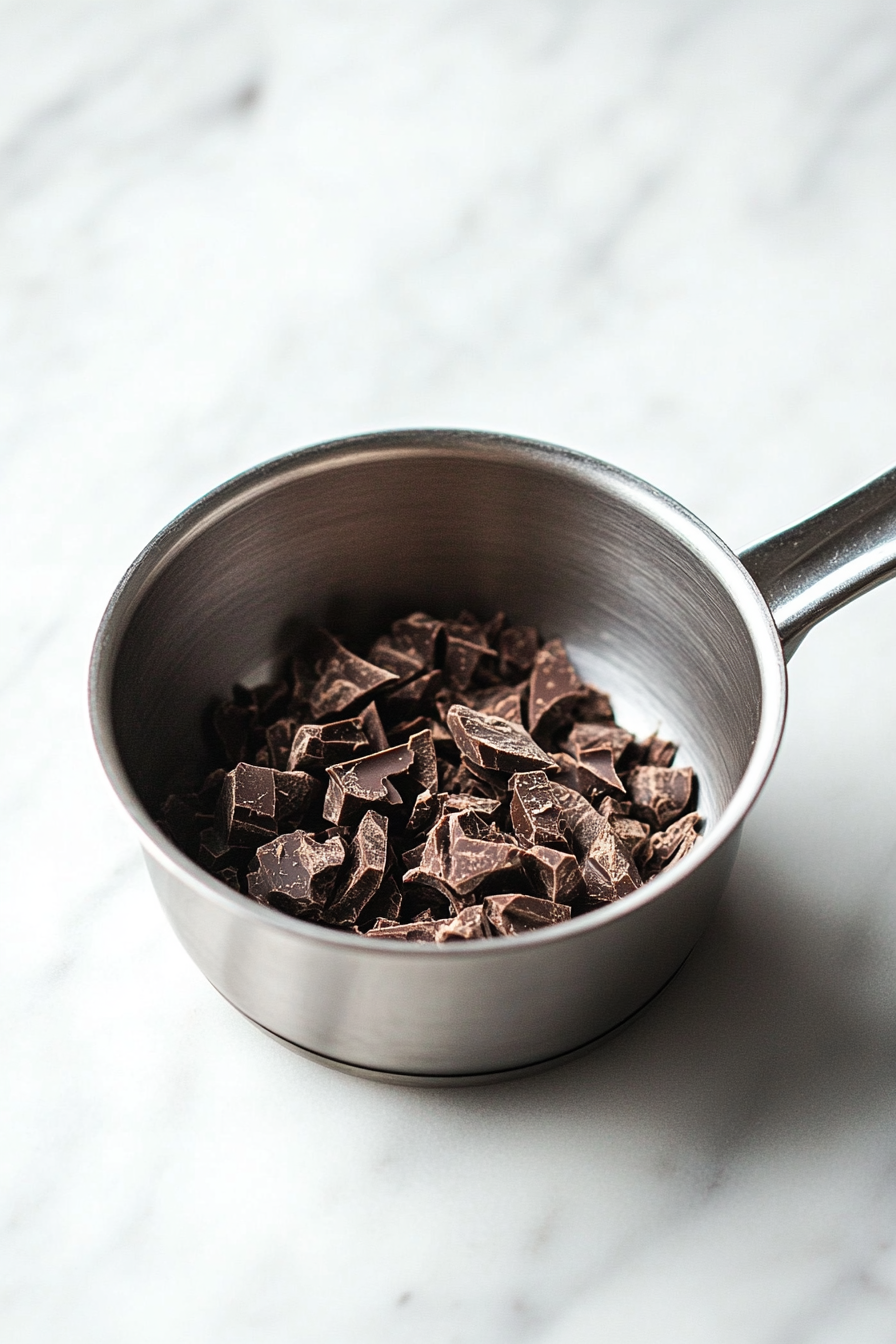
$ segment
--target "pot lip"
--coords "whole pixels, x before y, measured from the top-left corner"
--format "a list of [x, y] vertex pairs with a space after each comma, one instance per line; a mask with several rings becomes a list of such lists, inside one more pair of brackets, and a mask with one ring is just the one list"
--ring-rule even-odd
[[[515, 956], [553, 941], [591, 935], [600, 927], [634, 915], [643, 906], [674, 892], [736, 833], [764, 785], [779, 749], [787, 706], [787, 672], [781, 643], [770, 610], [754, 581], [736, 555], [700, 518], [647, 481], [589, 454], [532, 439], [486, 431], [440, 428], [403, 429], [378, 431], [319, 443], [278, 455], [223, 482], [183, 510], [146, 545], [125, 572], [108, 603], [95, 638], [90, 661], [88, 696], [91, 725], [98, 755], [120, 804], [140, 834], [141, 844], [155, 862], [202, 897], [225, 908], [231, 916], [267, 924], [289, 936], [331, 946], [336, 953], [359, 956]], [[252, 499], [283, 482], [373, 457], [382, 460], [421, 455], [515, 457], [607, 489], [676, 534], [729, 591], [751, 636], [759, 667], [762, 698], [760, 723], [746, 771], [714, 827], [685, 858], [621, 900], [567, 922], [517, 938], [486, 939], [440, 945], [364, 939], [300, 920], [251, 901], [212, 877], [180, 851], [160, 830], [133, 789], [115, 742], [111, 713], [111, 692], [117, 653], [132, 615], [157, 577], [197, 536]]]

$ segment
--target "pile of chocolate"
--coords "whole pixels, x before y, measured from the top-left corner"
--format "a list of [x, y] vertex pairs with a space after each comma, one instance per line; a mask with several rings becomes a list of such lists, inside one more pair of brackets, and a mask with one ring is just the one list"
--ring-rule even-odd
[[299, 918], [370, 938], [441, 942], [518, 934], [552, 925], [616, 901], [689, 852], [702, 822], [694, 808], [697, 784], [692, 768], [673, 766], [676, 744], [652, 736], [641, 742], [616, 723], [608, 695], [580, 680], [559, 639], [542, 644], [534, 628], [509, 625], [501, 614], [486, 623], [463, 611], [456, 620], [438, 620], [419, 612], [398, 621], [361, 657], [324, 631], [307, 659], [293, 659], [288, 678], [275, 685], [234, 688], [233, 699], [216, 707], [211, 718], [221, 765], [197, 789], [168, 796], [158, 820], [173, 841], [211, 874], [256, 901]]

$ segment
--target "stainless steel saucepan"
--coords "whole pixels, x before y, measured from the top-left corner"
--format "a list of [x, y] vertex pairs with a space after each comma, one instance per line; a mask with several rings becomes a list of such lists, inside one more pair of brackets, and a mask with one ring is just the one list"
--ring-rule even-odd
[[[178, 937], [214, 986], [257, 1025], [318, 1060], [372, 1077], [419, 1084], [472, 1082], [508, 1077], [569, 1058], [626, 1022], [669, 982], [700, 936], [730, 874], [743, 821], [767, 777], [779, 746], [786, 707], [786, 659], [815, 622], [896, 572], [896, 469], [793, 529], [737, 557], [697, 518], [647, 483], [600, 461], [535, 442], [491, 434], [441, 430], [376, 433], [292, 453], [237, 477], [193, 505], [150, 543], [121, 582], [101, 623], [91, 664], [90, 699], [96, 745], [114, 788], [138, 828], [153, 883]], [[226, 696], [233, 681], [261, 679], [310, 622], [363, 638], [415, 607], [449, 615], [464, 606], [487, 616], [497, 610], [565, 640], [581, 674], [611, 692], [620, 721], [644, 733], [656, 728], [683, 744], [681, 759], [698, 770], [706, 836], [686, 859], [620, 902], [557, 927], [515, 938], [442, 946], [371, 941], [301, 922], [250, 901], [208, 876], [170, 843], [151, 820], [172, 774], [203, 759], [200, 721], [212, 696]]]

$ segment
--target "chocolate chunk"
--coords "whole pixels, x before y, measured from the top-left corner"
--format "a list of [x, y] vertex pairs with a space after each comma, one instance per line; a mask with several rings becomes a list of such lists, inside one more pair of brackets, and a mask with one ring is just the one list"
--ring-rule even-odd
[[557, 771], [552, 777], [552, 782], [583, 794], [588, 790], [589, 783], [593, 782], [590, 776], [579, 768], [578, 761], [565, 752], [561, 751], [549, 753], [557, 767]]
[[399, 649], [410, 651], [416, 654], [425, 670], [432, 670], [436, 662], [438, 641], [443, 629], [443, 624], [422, 612], [416, 612], [407, 617], [396, 621], [392, 624], [391, 632], [396, 645]]
[[614, 715], [610, 698], [605, 692], [588, 683], [583, 683], [581, 697], [573, 711], [574, 720], [581, 723], [614, 722]]
[[315, 717], [321, 718], [344, 714], [347, 710], [359, 707], [376, 692], [397, 683], [398, 679], [394, 674], [374, 665], [351, 653], [329, 634], [322, 632], [320, 638], [324, 653], [317, 665], [319, 676], [310, 698], [310, 707]]
[[598, 817], [600, 828], [592, 840], [582, 864], [582, 875], [590, 907], [614, 901], [632, 892], [642, 885], [641, 877], [631, 856], [606, 820]]
[[380, 886], [386, 868], [388, 821], [373, 810], [365, 812], [348, 853], [349, 870], [327, 910], [327, 923], [336, 926], [351, 926], [355, 924], [362, 910]]
[[277, 827], [280, 832], [297, 828], [299, 823], [313, 805], [320, 801], [323, 795], [323, 789], [320, 781], [303, 771], [287, 771], [273, 770]]
[[578, 723], [573, 726], [563, 747], [570, 755], [575, 756], [578, 750], [587, 750], [600, 747], [610, 747], [615, 765], [635, 740], [633, 735], [614, 723]]
[[592, 805], [580, 793], [552, 782], [552, 791], [560, 809], [564, 826], [575, 851], [580, 858], [586, 855], [593, 839], [600, 833], [605, 822]]
[[248, 874], [248, 891], [255, 899], [297, 916], [321, 913], [345, 858], [345, 846], [337, 836], [319, 844], [310, 833], [297, 830], [260, 847], [257, 851], [258, 870]]
[[[375, 752], [388, 749], [389, 744], [384, 727], [375, 703], [372, 702], [357, 716], [370, 748]], [[336, 763], [333, 761], [329, 761], [325, 764]]]
[[491, 929], [483, 914], [483, 908], [480, 904], [464, 908], [456, 917], [446, 923], [441, 924], [436, 933], [435, 941], [439, 943], [453, 941], [467, 941], [491, 936]]
[[513, 844], [489, 838], [489, 832], [483, 821], [470, 812], [447, 814], [430, 832], [418, 867], [405, 874], [404, 882], [417, 882], [432, 887], [447, 898], [457, 914], [466, 905], [472, 903], [471, 894], [489, 876], [519, 867], [523, 852]]
[[416, 759], [410, 746], [397, 746], [371, 755], [328, 767], [327, 772], [330, 778], [323, 807], [323, 815], [326, 820], [339, 824], [350, 823], [374, 804], [393, 806], [402, 804], [402, 798], [390, 777], [408, 773]]
[[295, 720], [291, 718], [281, 718], [268, 726], [265, 733], [268, 758], [272, 767], [279, 770], [287, 769], [291, 749], [297, 730], [297, 725]]
[[491, 926], [501, 935], [510, 936], [563, 922], [571, 918], [571, 908], [567, 905], [519, 893], [488, 897], [483, 902], [483, 911]]
[[655, 733], [641, 742], [641, 764], [648, 766], [656, 766], [666, 768], [671, 767], [679, 747], [676, 743], [658, 738]]
[[412, 755], [412, 761], [408, 769], [409, 776], [419, 789], [433, 791], [438, 789], [438, 765], [432, 735], [428, 729], [409, 736], [406, 746]]
[[442, 688], [442, 673], [438, 668], [418, 676], [395, 690], [385, 700], [385, 710], [392, 721], [398, 719], [405, 721], [419, 715], [430, 715], [436, 712], [436, 695]]
[[382, 920], [398, 922], [401, 910], [403, 893], [392, 875], [387, 875], [381, 883], [378, 889], [370, 899], [364, 909], [364, 923], [374, 919], [378, 922]]
[[461, 619], [445, 623], [446, 641], [444, 663], [444, 674], [447, 681], [453, 688], [462, 692], [469, 686], [483, 659], [496, 663], [496, 652], [490, 647], [484, 630], [470, 613], [461, 613]]
[[662, 830], [684, 812], [694, 791], [694, 773], [690, 767], [677, 767], [639, 766], [632, 769], [627, 776], [627, 789], [633, 804], [633, 812], [636, 817], [646, 821], [655, 829]]
[[242, 869], [244, 870], [252, 854], [252, 850], [245, 847], [232, 847], [222, 840], [215, 828], [210, 826], [201, 832], [197, 861], [207, 871], [218, 875], [226, 868]]
[[522, 859], [523, 869], [538, 896], [547, 900], [571, 903], [576, 897], [584, 892], [584, 888], [579, 864], [574, 855], [568, 852], [549, 847], [537, 845], [527, 850]]
[[538, 649], [538, 634], [536, 628], [527, 626], [517, 627], [511, 626], [502, 631], [499, 640], [499, 672], [504, 681], [517, 681], [531, 673]]
[[462, 756], [470, 763], [485, 769], [510, 774], [535, 769], [542, 769], [554, 773], [557, 767], [549, 755], [540, 748], [521, 725], [459, 705], [453, 705], [447, 714], [446, 723]]
[[691, 812], [681, 817], [666, 829], [651, 836], [647, 841], [641, 857], [641, 869], [645, 881], [689, 853], [699, 837], [698, 828], [702, 820], [697, 812]]
[[480, 712], [496, 716], [510, 722], [522, 725], [524, 721], [523, 696], [529, 685], [524, 682], [521, 686], [509, 687], [500, 686], [489, 688], [476, 694], [473, 707]]
[[414, 802], [407, 823], [408, 830], [412, 833], [430, 829], [438, 818], [440, 809], [439, 798], [447, 795], [439, 795], [436, 789], [427, 789], [419, 793]]
[[606, 795], [597, 806], [598, 813], [608, 819], [615, 817], [627, 817], [631, 815], [632, 806], [629, 801], [619, 799], [611, 795]]
[[216, 816], [216, 826], [223, 841], [230, 845], [259, 845], [277, 834], [276, 805], [276, 789], [272, 770], [240, 763], [225, 776]]
[[426, 670], [424, 660], [413, 651], [401, 648], [393, 637], [384, 635], [378, 638], [371, 647], [368, 656], [369, 662], [390, 672], [403, 681], [408, 681]]
[[468, 790], [472, 792], [477, 788], [487, 796], [502, 799], [507, 795], [507, 776], [498, 771], [489, 770], [462, 757], [460, 768], [455, 777], [455, 787], [461, 791]]
[[624, 795], [625, 787], [614, 769], [612, 748], [608, 746], [583, 749], [577, 749], [577, 762], [580, 769], [580, 779], [584, 778], [586, 789], [581, 790], [592, 795], [596, 792], [603, 794], [610, 789]]
[[574, 710], [582, 701], [584, 688], [559, 639], [552, 639], [536, 655], [529, 685], [528, 727], [533, 737], [544, 740], [564, 723], [572, 720]]
[[217, 871], [215, 875], [217, 879], [237, 891], [241, 891], [240, 879], [238, 871], [232, 867], [226, 867]]
[[369, 930], [364, 936], [377, 939], [392, 939], [410, 942], [436, 942], [439, 930], [442, 926], [453, 921], [443, 920], [436, 921], [431, 919], [426, 921], [384, 927]]
[[304, 724], [298, 729], [292, 744], [287, 763], [287, 770], [323, 768], [348, 759], [359, 751], [369, 751], [370, 743], [360, 717], [356, 717], [324, 724]]
[[542, 769], [515, 774], [508, 780], [511, 792], [510, 805], [510, 818], [516, 837], [527, 845], [563, 845], [562, 817], [560, 808], [554, 796], [546, 773]]
[[631, 817], [617, 815], [611, 815], [607, 819], [610, 826], [616, 836], [625, 847], [635, 861], [639, 863], [650, 834], [648, 825]]
[[214, 710], [212, 720], [215, 731], [223, 747], [228, 764], [233, 765], [245, 759], [250, 750], [253, 731], [257, 723], [257, 709], [254, 704], [241, 705], [234, 702], [227, 702], [217, 706]]
[[428, 729], [432, 732], [435, 740], [435, 730], [437, 726], [441, 729], [442, 725], [437, 725], [431, 718], [420, 716], [414, 719], [405, 721], [389, 728], [386, 735], [387, 739], [387, 746], [398, 745], [404, 745], [412, 734]]

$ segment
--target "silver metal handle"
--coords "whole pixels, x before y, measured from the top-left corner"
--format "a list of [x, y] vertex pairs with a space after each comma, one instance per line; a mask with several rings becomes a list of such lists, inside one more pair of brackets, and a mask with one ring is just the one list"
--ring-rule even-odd
[[846, 498], [789, 529], [744, 551], [740, 558], [768, 602], [788, 660], [812, 626], [847, 603], [896, 574], [896, 467]]

